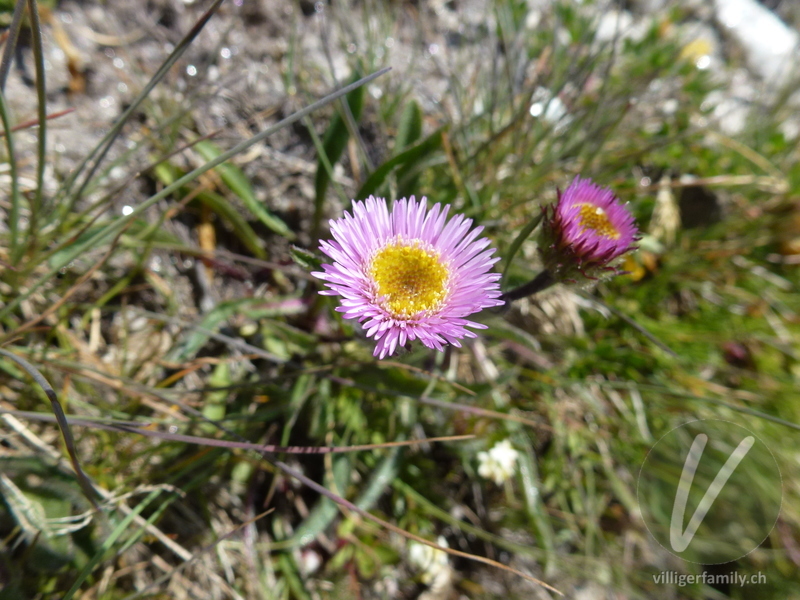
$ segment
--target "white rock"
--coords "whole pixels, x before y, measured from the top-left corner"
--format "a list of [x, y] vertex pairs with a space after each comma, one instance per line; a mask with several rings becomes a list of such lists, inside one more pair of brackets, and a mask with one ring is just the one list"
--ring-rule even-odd
[[798, 64], [798, 47], [800, 47], [800, 34], [789, 27], [774, 13], [755, 0], [714, 0], [716, 19], [730, 34], [745, 51], [747, 62], [751, 69], [777, 88], [796, 72]]
[[595, 40], [603, 42], [608, 42], [626, 37], [630, 30], [633, 23], [633, 16], [627, 11], [620, 11], [610, 10], [601, 14], [598, 20], [595, 31]]

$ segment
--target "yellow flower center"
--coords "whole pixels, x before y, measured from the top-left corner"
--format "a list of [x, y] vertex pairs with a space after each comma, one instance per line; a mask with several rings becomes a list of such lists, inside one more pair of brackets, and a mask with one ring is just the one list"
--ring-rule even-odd
[[580, 203], [579, 213], [581, 224], [584, 229], [591, 229], [599, 235], [607, 238], [616, 239], [620, 238], [620, 233], [614, 225], [610, 221], [604, 209], [595, 205], [587, 203]]
[[370, 274], [377, 286], [378, 297], [383, 297], [384, 307], [398, 317], [410, 317], [422, 311], [428, 311], [437, 307], [446, 296], [449, 271], [441, 261], [438, 253], [420, 246], [419, 242], [412, 242], [411, 246], [399, 242], [386, 246], [377, 252], [370, 265]]

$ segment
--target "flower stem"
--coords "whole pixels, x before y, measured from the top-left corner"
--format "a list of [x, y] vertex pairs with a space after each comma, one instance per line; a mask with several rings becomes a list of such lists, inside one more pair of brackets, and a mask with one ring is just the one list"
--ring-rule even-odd
[[537, 275], [534, 279], [527, 283], [503, 294], [500, 298], [505, 301], [507, 305], [516, 300], [535, 294], [544, 290], [558, 282], [552, 276], [549, 271], [545, 270]]

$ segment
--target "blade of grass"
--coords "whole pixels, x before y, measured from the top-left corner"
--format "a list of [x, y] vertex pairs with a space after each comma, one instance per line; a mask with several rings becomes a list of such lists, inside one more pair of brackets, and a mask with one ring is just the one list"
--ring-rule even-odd
[[145, 210], [195, 179], [204, 173], [263, 140], [267, 137], [353, 90], [388, 72], [392, 68], [388, 67], [362, 78], [358, 81], [332, 93], [250, 138], [242, 142], [213, 160], [183, 176], [137, 206], [131, 213], [116, 220], [94, 235], [85, 242], [64, 253], [53, 268], [40, 279], [31, 285], [28, 289], [6, 305], [0, 312], [0, 322], [43, 285], [59, 273], [60, 269], [74, 260], [91, 248], [97, 248], [104, 240], [125, 228], [130, 221], [140, 217]]
[[290, 555], [283, 553], [278, 558], [278, 566], [291, 593], [291, 597], [297, 600], [312, 600], [301, 580], [296, 566]]
[[[271, 213], [256, 198], [249, 181], [243, 172], [236, 166], [230, 163], [220, 164], [216, 169], [226, 186], [241, 200], [251, 213], [268, 228], [277, 234], [282, 236], [289, 240], [293, 240], [296, 236], [283, 221]], [[216, 159], [221, 152], [218, 147], [209, 141], [201, 141], [196, 144], [195, 149], [206, 161]]]
[[0, 354], [12, 360], [25, 370], [44, 391], [51, 403], [52, 409], [55, 415], [55, 419], [61, 430], [68, 453], [79, 483], [84, 493], [94, 507], [98, 508], [95, 498], [96, 494], [90, 481], [81, 468], [78, 459], [73, 437], [66, 417], [56, 394], [53, 388], [36, 367], [24, 359], [12, 353], [0, 348]]
[[[370, 171], [374, 168], [366, 148], [364, 141], [359, 132], [357, 122], [359, 115], [354, 113], [351, 109], [349, 101], [339, 101], [339, 105], [348, 133], [356, 142], [366, 166]], [[328, 22], [326, 19], [320, 19], [320, 33], [323, 49], [335, 87], [339, 87], [340, 83], [336, 75], [336, 70], [332, 54], [330, 48], [329, 28], [326, 26]], [[360, 73], [360, 68], [356, 72], [357, 77]]]
[[[405, 109], [398, 127], [398, 135], [394, 153], [397, 154], [415, 144], [422, 138], [422, 112], [417, 102], [412, 99]], [[398, 186], [398, 197], [407, 196], [414, 193], [418, 186], [422, 164], [427, 157], [423, 155], [417, 160], [410, 160], [405, 164], [399, 167], [396, 173], [396, 178]]]
[[47, 118], [44, 56], [41, 24], [39, 18], [38, 6], [36, 0], [28, 0], [29, 14], [32, 36], [32, 46], [35, 64], [35, 78], [37, 95], [39, 127], [38, 132], [36, 188], [31, 208], [29, 222], [30, 240], [34, 245], [39, 229], [38, 222], [40, 217], [44, 216], [43, 211], [44, 173], [46, 165], [46, 142]]
[[545, 512], [541, 498], [541, 494], [536, 484], [539, 479], [533, 447], [528, 437], [519, 432], [515, 437], [515, 443], [524, 450], [519, 457], [519, 479], [524, 492], [525, 508], [532, 525], [536, 530], [538, 539], [545, 551], [545, 571], [549, 572], [556, 568], [555, 534]]
[[[324, 496], [319, 498], [307, 516], [297, 527], [291, 537], [300, 546], [306, 545], [316, 539], [318, 535], [325, 531], [338, 514], [337, 505]], [[348, 483], [351, 479], [353, 466], [348, 457], [342, 456], [335, 459], [330, 469], [329, 486], [333, 486], [334, 490], [344, 490], [348, 488]]]
[[[71, 417], [64, 422], [68, 424], [141, 435], [146, 437], [210, 447], [218, 447], [232, 449], [254, 450], [259, 452], [315, 455], [337, 454], [395, 448], [440, 442], [455, 442], [475, 438], [471, 434], [420, 439], [349, 446], [326, 446], [320, 447], [282, 446], [233, 441], [165, 432], [152, 429], [145, 429], [143, 423], [133, 423], [115, 420], [110, 422]], [[58, 422], [57, 418], [47, 414], [24, 411], [12, 411], [0, 408], [0, 413], [46, 422]]]
[[2, 60], [0, 60], [0, 92], [4, 92], [7, 79], [14, 56], [17, 45], [27, 0], [17, 0], [12, 17], [11, 23], [8, 30], [8, 36], [6, 40]]
[[[254, 231], [245, 218], [225, 197], [210, 191], [205, 191], [198, 194], [198, 200], [220, 216], [226, 219], [243, 244], [250, 250], [255, 258], [259, 259], [263, 259], [267, 258], [267, 253], [264, 247], [263, 241], [259, 235]], [[294, 237], [292, 233], [290, 237]], [[265, 221], [261, 219], [262, 223]]]
[[394, 154], [398, 154], [417, 141], [422, 136], [422, 112], [417, 102], [412, 99], [406, 105], [401, 115], [395, 140]]
[[415, 164], [420, 162], [428, 156], [440, 148], [442, 144], [442, 138], [445, 127], [433, 133], [423, 141], [402, 152], [384, 163], [373, 172], [362, 186], [358, 193], [358, 198], [364, 198], [373, 193], [384, 182], [386, 178], [395, 167], [409, 168]]
[[9, 172], [11, 180], [11, 192], [9, 217], [8, 226], [10, 236], [9, 247], [9, 253], [11, 265], [15, 266], [19, 263], [20, 255], [18, 254], [19, 242], [19, 224], [20, 204], [22, 200], [19, 189], [19, 185], [17, 169], [17, 163], [12, 132], [8, 110], [4, 95], [0, 92], [0, 116], [2, 119], [4, 128], [8, 155]]
[[[153, 423], [150, 421], [128, 421], [116, 419], [112, 417], [98, 416], [83, 416], [81, 417], [67, 417], [68, 424], [72, 426], [91, 426], [96, 423], [101, 423], [132, 427], [149, 427]], [[30, 420], [53, 423], [57, 422], [55, 416], [49, 413], [26, 411], [8, 410], [0, 407], [0, 414], [9, 415]]]
[[[236, 208], [222, 196], [210, 191], [201, 191], [196, 194], [197, 199], [228, 222], [233, 229], [237, 236], [256, 258], [267, 258], [262, 241]], [[179, 171], [169, 163], [163, 162], [154, 166], [153, 173], [165, 186], [174, 182]]]
[[[328, 153], [323, 142], [316, 133], [310, 118], [306, 117], [303, 122], [311, 138], [318, 156], [318, 163], [317, 174], [315, 182], [317, 188], [312, 223], [311, 238], [317, 238], [319, 234], [319, 227], [321, 223], [324, 201], [324, 191], [320, 194], [320, 187], [327, 189], [328, 181], [332, 182], [337, 194], [344, 205], [347, 205], [348, 201], [347, 195], [339, 182], [335, 179], [333, 166], [329, 158]], [[324, 184], [320, 183], [324, 178]]]
[[[338, 111], [334, 115], [321, 143], [309, 119], [304, 122], [312, 137], [319, 159], [315, 180], [315, 203], [311, 237], [317, 237], [322, 216], [326, 193], [329, 183], [334, 180], [333, 167], [339, 160], [345, 148], [350, 136], [346, 121]], [[364, 100], [364, 89], [360, 87], [347, 94], [343, 102], [349, 109], [354, 120], [359, 120], [362, 111]], [[338, 185], [336, 190], [343, 198], [343, 202], [347, 203], [347, 197]]]

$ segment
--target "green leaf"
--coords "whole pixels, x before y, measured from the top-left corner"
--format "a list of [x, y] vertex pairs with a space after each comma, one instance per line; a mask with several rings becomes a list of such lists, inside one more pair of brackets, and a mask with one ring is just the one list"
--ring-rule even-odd
[[312, 600], [302, 581], [297, 568], [291, 556], [286, 553], [281, 553], [278, 558], [278, 566], [285, 578], [293, 597], [299, 600]]
[[[239, 239], [255, 257], [263, 259], [267, 256], [262, 240], [250, 226], [244, 217], [222, 196], [212, 191], [203, 191], [197, 195], [197, 199], [226, 221], [231, 227]], [[173, 183], [178, 176], [182, 175], [177, 168], [172, 165], [163, 163], [154, 168], [154, 172], [160, 181], [167, 186]]]
[[204, 204], [227, 221], [230, 225], [239, 239], [253, 254], [257, 258], [265, 259], [267, 254], [263, 246], [263, 241], [251, 227], [241, 214], [222, 196], [213, 192], [206, 191], [198, 194], [198, 200]]
[[322, 261], [319, 256], [312, 252], [294, 245], [292, 245], [290, 249], [290, 255], [293, 261], [300, 267], [309, 271], [315, 270], [319, 272], [322, 268]]
[[[323, 138], [323, 149], [331, 168], [338, 162], [346, 146], [349, 136], [345, 120], [340, 113], [336, 113], [333, 118]], [[331, 175], [321, 159], [318, 162], [315, 180], [315, 208], [321, 210]], [[354, 118], [357, 122], [360, 117], [363, 108], [364, 88], [360, 87], [346, 95], [346, 101]], [[354, 77], [358, 79], [358, 74]]]
[[[292, 540], [296, 540], [302, 546], [312, 541], [329, 526], [339, 513], [338, 506], [329, 498], [321, 497], [309, 514], [295, 530]], [[339, 455], [333, 462], [333, 477], [337, 492], [343, 496], [351, 475], [352, 466], [350, 457], [346, 455]]]
[[[250, 183], [243, 171], [229, 162], [225, 162], [214, 168], [227, 187], [240, 199], [250, 212], [270, 230], [290, 240], [294, 239], [295, 235], [283, 221], [270, 213], [262, 203], [257, 200]], [[217, 159], [223, 152], [210, 141], [200, 141], [194, 147], [203, 157], [207, 161]]]
[[[401, 116], [395, 148], [395, 155], [418, 141], [422, 135], [422, 113], [417, 102], [412, 100], [406, 106]], [[420, 161], [409, 161], [398, 168], [396, 176], [398, 182], [397, 197], [412, 195], [417, 189], [421, 167]]]
[[445, 128], [436, 131], [423, 141], [385, 162], [372, 173], [357, 194], [357, 198], [364, 198], [374, 193], [394, 169], [402, 166], [407, 171], [421, 162], [439, 149], [442, 143], [442, 134]]
[[401, 116], [396, 137], [394, 150], [395, 156], [418, 140], [422, 134], [422, 113], [417, 101], [411, 100], [405, 107]]
[[[203, 416], [211, 421], [220, 421], [225, 418], [227, 406], [226, 402], [229, 395], [229, 388], [234, 382], [231, 376], [230, 364], [226, 362], [220, 362], [215, 368], [208, 380], [208, 384], [210, 388], [216, 388], [216, 391], [208, 392], [203, 399], [203, 405], [202, 412]], [[216, 427], [209, 423], [202, 423], [202, 430], [205, 435], [213, 435], [216, 431]]]

